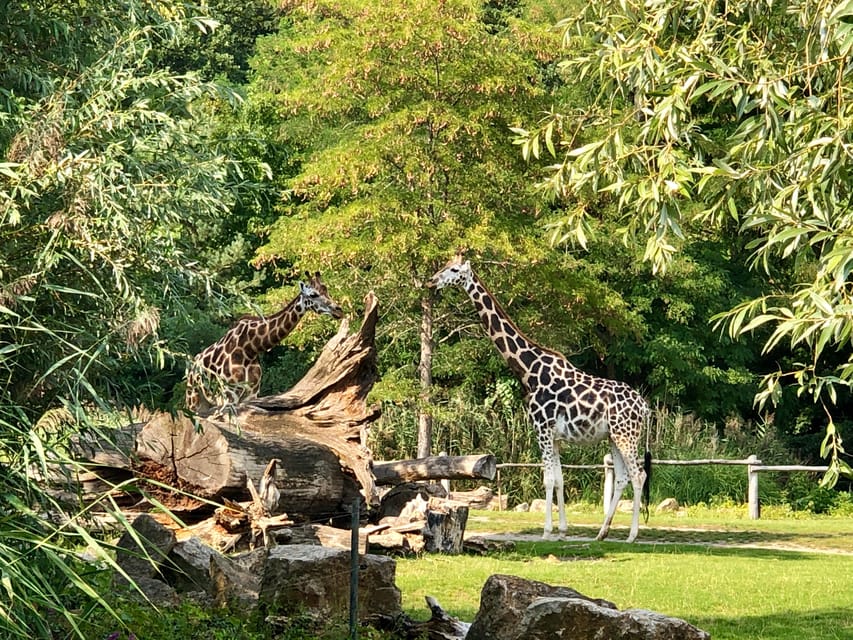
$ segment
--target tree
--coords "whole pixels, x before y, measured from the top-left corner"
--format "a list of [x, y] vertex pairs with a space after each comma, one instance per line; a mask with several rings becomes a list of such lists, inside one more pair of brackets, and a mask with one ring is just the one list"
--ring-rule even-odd
[[187, 31], [169, 47], [163, 47], [157, 52], [158, 64], [179, 73], [190, 71], [197, 73], [207, 80], [222, 79], [237, 85], [246, 84], [249, 67], [249, 57], [253, 54], [255, 38], [275, 31], [276, 11], [270, 0], [248, 0], [237, 3], [226, 0], [208, 0], [205, 4], [205, 13], [216, 27], [211, 29]]
[[[270, 105], [283, 116], [280, 138], [301, 151], [296, 175], [288, 182], [279, 220], [270, 229], [269, 241], [258, 253], [257, 262], [324, 268], [331, 290], [346, 290], [357, 303], [367, 289], [375, 288], [384, 312], [385, 339], [404, 352], [401, 360], [416, 363], [418, 388], [405, 387], [422, 398], [418, 455], [427, 455], [431, 446], [429, 400], [433, 371], [434, 295], [420, 286], [458, 247], [466, 247], [489, 258], [498, 257], [524, 272], [537, 267], [545, 252], [534, 240], [531, 223], [536, 210], [524, 177], [524, 169], [510, 143], [507, 133], [522, 112], [545, 96], [537, 55], [547, 62], [546, 52], [554, 43], [552, 36], [508, 16], [505, 27], [484, 24], [476, 2], [459, 0], [437, 3], [427, 0], [408, 0], [391, 4], [374, 0], [321, 3], [293, 9], [281, 34], [260, 40], [249, 98], [254, 106]], [[407, 365], [403, 379], [414, 373]], [[503, 283], [511, 279], [504, 268]], [[409, 321], [418, 316], [418, 327]]]
[[[529, 129], [518, 129], [518, 141], [527, 157], [548, 153], [559, 160], [539, 186], [552, 198], [570, 197], [581, 203], [604, 196], [614, 198], [623, 214], [623, 235], [646, 238], [645, 258], [662, 272], [685, 239], [686, 221], [715, 226], [736, 225], [752, 253], [752, 267], [762, 270], [774, 290], [741, 303], [716, 318], [734, 338], [767, 326], [766, 353], [785, 343], [792, 349], [805, 348], [808, 358], [765, 375], [756, 399], [759, 404], [777, 400], [788, 382], [825, 408], [828, 424], [821, 453], [832, 460], [826, 482], [834, 482], [840, 472], [850, 473], [831, 407], [853, 380], [851, 301], [853, 225], [849, 208], [851, 160], [847, 152], [853, 108], [849, 55], [853, 46], [853, 3], [809, 1], [793, 6], [742, 0], [722, 4], [683, 0], [646, 3], [624, 0], [590, 4], [578, 18], [563, 22], [564, 42], [573, 54], [562, 62], [564, 73], [591, 81], [597, 90], [579, 115], [554, 112]], [[590, 229], [583, 204], [573, 207], [563, 221], [572, 238], [583, 244]]]
[[161, 317], [184, 314], [188, 294], [202, 290], [215, 299], [217, 290], [194, 258], [194, 225], [213, 225], [229, 212], [242, 171], [210, 140], [206, 123], [211, 105], [235, 96], [190, 74], [178, 75], [154, 67], [151, 53], [190, 29], [209, 28], [203, 20], [190, 20], [181, 2], [58, 2], [44, 1], [3, 4], [0, 111], [0, 366], [4, 382], [0, 388], [0, 548], [4, 569], [0, 627], [3, 637], [54, 637], [58, 630], [83, 637], [78, 618], [93, 603], [110, 608], [91, 581], [91, 570], [72, 553], [79, 545], [90, 545], [102, 562], [111, 562], [108, 551], [86, 531], [86, 513], [56, 498], [31, 477], [34, 470], [46, 476], [49, 461], [66, 460], [68, 440], [85, 428], [93, 428], [100, 412], [145, 401], [145, 389], [128, 384], [126, 369], [155, 370], [179, 351], [159, 333]]

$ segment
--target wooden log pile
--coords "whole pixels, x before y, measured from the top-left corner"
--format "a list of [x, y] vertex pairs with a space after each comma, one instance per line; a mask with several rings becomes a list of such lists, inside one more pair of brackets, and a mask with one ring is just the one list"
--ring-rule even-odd
[[[205, 416], [159, 413], [110, 433], [110, 438], [91, 437], [76, 442], [76, 456], [89, 471], [75, 475], [84, 493], [96, 498], [112, 487], [123, 487], [112, 494], [134, 510], [163, 505], [194, 525], [191, 531], [216, 550], [235, 550], [304, 538], [330, 541], [339, 536], [317, 529], [330, 524], [345, 528], [350, 525], [353, 504], [357, 502], [363, 525], [372, 523], [363, 542], [391, 550], [460, 552], [469, 507], [492, 498], [478, 494], [449, 501], [440, 485], [429, 482], [440, 479], [494, 478], [497, 463], [492, 455], [448, 456], [375, 463], [367, 446], [367, 430], [379, 416], [379, 408], [366, 402], [377, 376], [375, 334], [379, 308], [375, 295], [366, 296], [362, 324], [354, 333], [345, 318], [308, 372], [295, 386], [285, 392], [246, 401], [225, 412]], [[380, 501], [380, 487], [394, 486]], [[53, 480], [69, 476], [67, 469]], [[411, 506], [418, 495], [423, 504]], [[79, 486], [70, 488], [71, 495], [79, 492]]]
[[[94, 496], [132, 477], [135, 483], [122, 485], [127, 502], [139, 502], [139, 494], [126, 495], [138, 487], [150, 498], [185, 515], [193, 511], [206, 516], [212, 509], [211, 503], [228, 504], [231, 516], [261, 499], [266, 505], [262, 516], [257, 509], [252, 521], [287, 514], [298, 522], [348, 522], [355, 499], [364, 511], [378, 506], [378, 494], [372, 473], [372, 457], [366, 445], [366, 429], [380, 415], [378, 406], [368, 404], [367, 396], [377, 378], [375, 336], [378, 308], [376, 297], [371, 292], [365, 299], [364, 315], [360, 328], [352, 334], [346, 318], [306, 375], [290, 391], [238, 404], [230, 414], [209, 416], [156, 414], [148, 420], [109, 432], [109, 440], [101, 434], [75, 442], [75, 455], [88, 472], [57, 470], [54, 481], [70, 478], [83, 483], [83, 490]], [[165, 485], [179, 490], [169, 492]]]

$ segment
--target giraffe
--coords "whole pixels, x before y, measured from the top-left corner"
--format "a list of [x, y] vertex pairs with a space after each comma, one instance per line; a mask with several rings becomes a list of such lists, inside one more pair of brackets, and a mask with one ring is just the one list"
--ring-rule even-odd
[[270, 350], [281, 342], [295, 327], [307, 310], [329, 315], [337, 319], [344, 317], [341, 308], [330, 298], [318, 271], [305, 282], [299, 282], [300, 291], [298, 295], [280, 311], [267, 317], [244, 316], [218, 341], [196, 355], [188, 371], [185, 405], [189, 410], [200, 413], [235, 405], [240, 402], [257, 396], [261, 379], [260, 354]]
[[625, 383], [592, 376], [573, 366], [562, 354], [542, 347], [524, 336], [472, 269], [470, 263], [458, 255], [452, 259], [427, 282], [425, 286], [439, 289], [454, 284], [465, 290], [473, 303], [488, 335], [524, 388], [527, 413], [535, 429], [543, 463], [543, 475], [546, 497], [545, 523], [543, 538], [551, 535], [553, 495], [556, 489], [560, 534], [565, 534], [567, 527], [564, 502], [563, 479], [559, 450], [561, 442], [591, 444], [609, 439], [614, 467], [614, 488], [605, 518], [596, 540], [606, 539], [621, 494], [630, 479], [634, 495], [632, 523], [627, 541], [632, 543], [638, 534], [641, 493], [648, 473], [638, 465], [637, 452], [639, 437], [649, 414], [649, 408], [642, 396]]

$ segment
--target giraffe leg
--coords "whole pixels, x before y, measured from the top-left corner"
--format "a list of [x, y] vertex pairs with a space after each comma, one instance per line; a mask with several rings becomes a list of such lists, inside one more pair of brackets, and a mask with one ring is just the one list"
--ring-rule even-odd
[[553, 463], [555, 482], [555, 489], [557, 500], [559, 521], [558, 530], [561, 535], [565, 535], [567, 528], [567, 523], [564, 500], [564, 481], [559, 453], [557, 452]]
[[602, 540], [606, 538], [609, 533], [610, 527], [623, 491], [628, 482], [628, 477], [623, 456], [614, 443], [611, 447], [614, 469], [614, 481], [613, 494], [610, 501], [608, 510], [601, 528], [595, 540]]
[[636, 447], [634, 450], [623, 454], [623, 457], [632, 486], [633, 492], [633, 499], [632, 522], [627, 542], [633, 542], [638, 534], [639, 524], [639, 518], [641, 506], [642, 492], [646, 476], [645, 472], [638, 463], [636, 455]]
[[552, 517], [553, 496], [555, 485], [555, 477], [554, 464], [552, 458], [554, 454], [548, 455], [546, 452], [543, 456], [543, 476], [545, 491], [545, 521], [544, 525], [543, 538], [549, 537], [553, 530]]

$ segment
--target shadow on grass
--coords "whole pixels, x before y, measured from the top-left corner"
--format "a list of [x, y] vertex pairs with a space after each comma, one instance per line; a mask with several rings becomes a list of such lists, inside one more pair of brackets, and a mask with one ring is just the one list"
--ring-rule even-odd
[[[637, 547], [650, 544], [745, 545], [765, 545], [769, 547], [783, 548], [787, 545], [803, 549], [806, 547], [818, 550], [849, 552], [849, 542], [843, 540], [839, 534], [827, 533], [814, 533], [747, 530], [723, 530], [699, 528], [686, 528], [650, 527], [646, 526], [641, 528], [637, 541]], [[598, 530], [598, 526], [578, 525], [570, 525], [564, 539], [581, 538], [594, 538]], [[608, 541], [615, 542], [624, 541], [628, 531], [627, 527], [613, 526]], [[525, 528], [518, 531], [519, 536], [541, 536], [541, 528]], [[507, 539], [511, 539], [512, 533], [506, 533]]]
[[806, 613], [800, 612], [783, 612], [771, 615], [728, 617], [692, 617], [691, 623], [709, 632], [714, 640], [741, 640], [757, 638], [764, 640], [848, 640], [853, 637], [853, 609], [839, 608], [817, 610]]
[[805, 551], [729, 546], [718, 546], [710, 544], [683, 544], [675, 542], [654, 542], [630, 545], [614, 541], [606, 541], [602, 542], [566, 539], [564, 540], [518, 541], [514, 543], [514, 550], [507, 553], [507, 556], [516, 559], [551, 557], [560, 561], [575, 561], [604, 559], [614, 554], [623, 554], [630, 551], [631, 554], [669, 554], [731, 557], [755, 559], [790, 560], [799, 561], [817, 559], [819, 555]]

